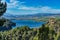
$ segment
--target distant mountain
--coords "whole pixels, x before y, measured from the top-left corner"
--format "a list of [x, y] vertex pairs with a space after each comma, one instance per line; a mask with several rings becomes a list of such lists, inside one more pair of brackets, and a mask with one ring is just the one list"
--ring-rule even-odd
[[52, 16], [56, 16], [56, 15], [60, 16], [60, 13], [55, 14], [51, 13], [39, 13], [27, 15], [14, 15], [10, 14], [6, 13], [8, 14], [4, 14], [3, 17], [8, 18], [22, 18], [33, 17], [41, 17]]
[[7, 14], [5, 14], [1, 17], [8, 18], [15, 18], [15, 16], [11, 14], [5, 13]]

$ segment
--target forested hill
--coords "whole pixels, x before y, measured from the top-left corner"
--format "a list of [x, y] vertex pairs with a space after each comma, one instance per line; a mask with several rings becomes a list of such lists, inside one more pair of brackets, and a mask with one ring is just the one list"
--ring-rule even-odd
[[44, 24], [39, 28], [32, 28], [32, 29], [27, 26], [18, 27], [14, 29], [10, 29], [12, 30], [2, 32], [1, 30], [0, 35], [0, 40], [60, 40], [60, 19], [51, 18], [46, 22], [48, 23]]
[[11, 30], [12, 28], [12, 26], [16, 26], [16, 23], [13, 22], [9, 20], [4, 18], [0, 18], [0, 31]]

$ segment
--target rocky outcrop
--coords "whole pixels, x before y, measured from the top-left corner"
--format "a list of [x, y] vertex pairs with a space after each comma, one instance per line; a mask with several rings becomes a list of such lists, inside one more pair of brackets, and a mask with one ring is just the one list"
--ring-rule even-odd
[[50, 18], [47, 24], [45, 25], [48, 25], [49, 29], [56, 31], [54, 32], [56, 33], [60, 32], [60, 20], [58, 18], [58, 20], [54, 18]]

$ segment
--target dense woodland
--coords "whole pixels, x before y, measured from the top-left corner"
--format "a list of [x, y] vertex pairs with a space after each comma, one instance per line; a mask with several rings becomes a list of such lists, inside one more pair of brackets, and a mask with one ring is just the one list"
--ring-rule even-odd
[[12, 29], [3, 31], [1, 29], [0, 34], [0, 40], [60, 40], [60, 18], [59, 20], [55, 20], [55, 18], [50, 18], [48, 22], [45, 23], [47, 24], [43, 24], [40, 28], [30, 28], [27, 26], [23, 26]]

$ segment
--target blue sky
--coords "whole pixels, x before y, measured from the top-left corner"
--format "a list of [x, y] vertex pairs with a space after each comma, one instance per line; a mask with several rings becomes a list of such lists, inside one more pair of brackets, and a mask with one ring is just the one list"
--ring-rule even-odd
[[12, 14], [15, 15], [25, 15], [30, 14], [43, 13], [60, 13], [60, 0], [2, 0], [2, 2], [7, 2], [7, 9], [6, 13]]

